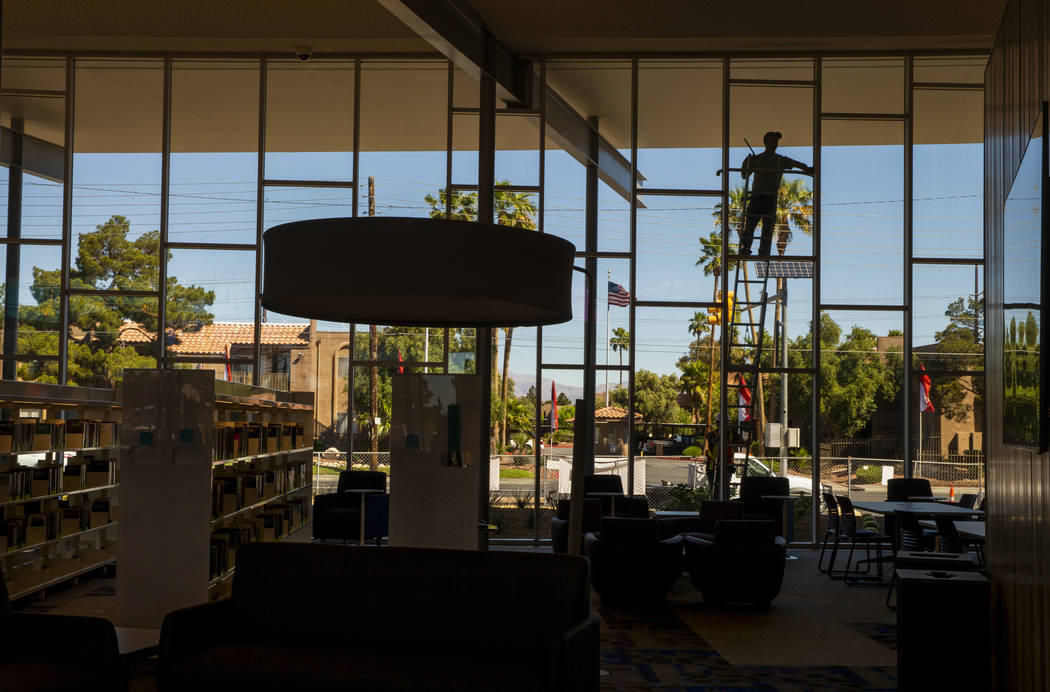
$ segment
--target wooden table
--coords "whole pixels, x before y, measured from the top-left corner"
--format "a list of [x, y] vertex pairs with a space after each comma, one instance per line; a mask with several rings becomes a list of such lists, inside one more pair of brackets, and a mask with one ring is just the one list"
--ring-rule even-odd
[[386, 491], [372, 487], [371, 489], [347, 489], [342, 492], [349, 494], [356, 494], [360, 495], [360, 519], [359, 542], [358, 546], [365, 546], [365, 527], [366, 505], [366, 498], [368, 494], [382, 493]]
[[121, 627], [115, 627], [119, 654], [128, 659], [141, 659], [148, 658], [157, 654], [159, 650], [160, 629]]
[[[960, 536], [966, 538], [975, 538], [982, 539], [986, 538], [985, 527], [986, 529], [986, 522], [980, 521], [956, 520], [954, 523]], [[920, 520], [919, 524], [924, 527], [929, 528], [936, 528], [936, 522], [929, 520]]]
[[610, 516], [615, 518], [615, 502], [617, 497], [624, 497], [623, 493], [614, 492], [595, 491], [597, 492], [590, 492], [586, 493], [586, 497], [593, 497], [598, 498], [607, 497], [611, 498], [610, 511]]

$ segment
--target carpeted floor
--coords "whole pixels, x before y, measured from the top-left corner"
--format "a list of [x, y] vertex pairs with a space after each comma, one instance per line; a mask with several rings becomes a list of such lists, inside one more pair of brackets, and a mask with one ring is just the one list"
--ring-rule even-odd
[[[849, 587], [816, 571], [816, 551], [791, 550], [800, 559], [788, 561], [783, 590], [768, 613], [742, 608], [716, 610], [705, 607], [686, 577], [677, 584], [663, 608], [641, 612], [605, 608], [595, 595], [594, 608], [601, 618], [602, 689], [681, 691], [732, 689], [779, 690], [896, 690], [896, 616], [884, 604], [885, 588]], [[112, 618], [115, 610], [115, 579], [95, 574], [74, 586], [49, 591], [44, 600], [25, 599], [15, 604], [19, 610]], [[155, 661], [138, 663], [132, 673], [132, 690], [155, 690]]]

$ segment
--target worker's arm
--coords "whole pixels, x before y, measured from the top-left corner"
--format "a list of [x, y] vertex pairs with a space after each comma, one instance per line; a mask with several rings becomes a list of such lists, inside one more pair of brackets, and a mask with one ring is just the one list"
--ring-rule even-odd
[[742, 178], [746, 178], [750, 175], [751, 171], [751, 167], [752, 155], [749, 154], [744, 160], [741, 166], [740, 173]]
[[796, 168], [810, 175], [813, 173], [813, 169], [806, 164], [794, 160], [788, 157], [782, 157], [783, 164], [787, 164], [785, 170]]

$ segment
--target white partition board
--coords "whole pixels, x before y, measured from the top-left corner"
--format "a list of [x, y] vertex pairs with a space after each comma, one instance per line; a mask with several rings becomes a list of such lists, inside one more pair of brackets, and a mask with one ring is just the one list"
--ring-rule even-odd
[[[474, 549], [479, 548], [479, 479], [482, 472], [490, 472], [479, 464], [480, 412], [480, 381], [476, 375], [406, 375], [393, 375], [392, 384], [390, 483], [390, 545]], [[449, 445], [449, 405], [459, 406], [460, 467], [450, 464]]]

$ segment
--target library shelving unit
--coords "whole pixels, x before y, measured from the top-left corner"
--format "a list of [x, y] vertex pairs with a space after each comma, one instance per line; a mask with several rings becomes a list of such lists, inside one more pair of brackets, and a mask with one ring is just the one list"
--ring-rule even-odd
[[123, 390], [122, 481], [125, 497], [117, 579], [117, 623], [123, 626], [157, 628], [168, 611], [228, 595], [239, 546], [248, 542], [280, 540], [309, 521], [312, 491], [313, 393], [279, 391], [216, 380], [211, 370], [125, 370]]
[[117, 433], [120, 419], [120, 403], [115, 390], [15, 381], [0, 381], [0, 563], [11, 599], [18, 599], [114, 563], [117, 555], [118, 486], [119, 473]]

